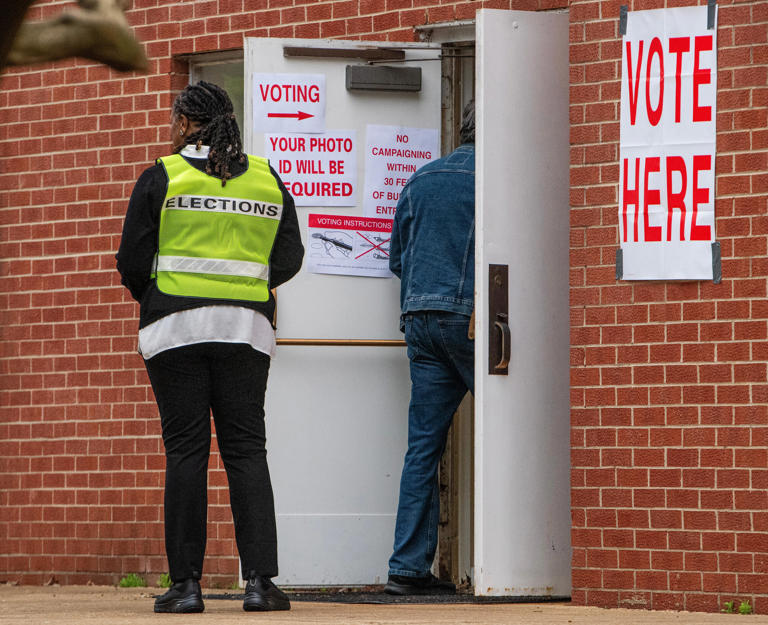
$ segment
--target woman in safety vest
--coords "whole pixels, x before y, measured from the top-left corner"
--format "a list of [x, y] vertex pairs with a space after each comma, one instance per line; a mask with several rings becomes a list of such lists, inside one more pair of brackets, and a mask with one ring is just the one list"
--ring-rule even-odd
[[235, 532], [246, 587], [244, 610], [288, 610], [290, 600], [270, 581], [278, 572], [274, 503], [265, 450], [264, 398], [271, 356], [276, 348], [272, 321], [276, 302], [270, 290], [292, 278], [300, 269], [303, 253], [294, 201], [266, 159], [244, 154], [230, 97], [216, 85], [201, 81], [184, 89], [173, 102], [171, 130], [173, 155], [161, 158], [140, 175], [130, 199], [116, 264], [123, 283], [140, 304], [139, 345], [159, 408], [166, 459], [165, 504], [165, 541], [172, 587], [154, 602], [154, 612], [203, 612], [200, 584], [206, 540], [207, 475], [211, 411], [215, 422], [218, 444], [228, 477]]

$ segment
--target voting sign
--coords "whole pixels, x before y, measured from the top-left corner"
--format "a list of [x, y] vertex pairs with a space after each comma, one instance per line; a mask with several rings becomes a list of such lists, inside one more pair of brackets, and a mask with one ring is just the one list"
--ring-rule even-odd
[[717, 26], [708, 30], [708, 6], [689, 7], [628, 12], [626, 33], [622, 40], [622, 66], [620, 124], [619, 230], [624, 280], [713, 279], [712, 245], [715, 240], [715, 158], [716, 154]]
[[321, 132], [325, 131], [326, 77], [322, 74], [308, 74], [258, 73], [253, 75], [253, 127], [256, 132]]
[[329, 131], [324, 133], [312, 134], [265, 134], [264, 153], [294, 199], [296, 206], [352, 206], [356, 205], [357, 185], [356, 131]]

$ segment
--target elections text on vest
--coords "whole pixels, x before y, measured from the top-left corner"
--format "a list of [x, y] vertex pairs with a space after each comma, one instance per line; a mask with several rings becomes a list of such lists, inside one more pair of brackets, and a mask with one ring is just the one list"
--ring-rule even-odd
[[224, 213], [247, 215], [279, 220], [282, 214], [282, 204], [263, 202], [242, 198], [234, 198], [194, 195], [177, 195], [167, 198], [163, 206], [163, 210], [182, 210]]

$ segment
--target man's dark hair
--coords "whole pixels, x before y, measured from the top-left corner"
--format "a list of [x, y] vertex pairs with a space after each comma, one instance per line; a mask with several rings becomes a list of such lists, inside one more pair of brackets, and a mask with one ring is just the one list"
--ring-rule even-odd
[[186, 138], [185, 144], [208, 145], [210, 149], [206, 166], [206, 173], [221, 178], [223, 187], [226, 183], [226, 179], [231, 178], [230, 165], [234, 162], [244, 163], [245, 157], [243, 152], [239, 129], [234, 113], [233, 105], [226, 91], [214, 84], [200, 81], [193, 85], [188, 85], [175, 99], [172, 110], [174, 117], [183, 114], [190, 120], [201, 124], [201, 129]]
[[460, 132], [460, 143], [475, 143], [475, 107], [474, 98], [468, 102], [463, 111]]

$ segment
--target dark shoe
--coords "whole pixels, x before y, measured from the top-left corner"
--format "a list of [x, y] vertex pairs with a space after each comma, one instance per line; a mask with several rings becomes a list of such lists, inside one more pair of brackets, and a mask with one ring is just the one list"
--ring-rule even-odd
[[178, 583], [174, 583], [167, 592], [155, 600], [154, 608], [154, 612], [159, 613], [196, 613], [203, 612], [204, 606], [200, 585], [197, 579], [190, 578]]
[[388, 594], [397, 595], [427, 595], [456, 594], [456, 586], [450, 582], [441, 581], [430, 573], [427, 577], [411, 577], [395, 575], [389, 575], [387, 584], [385, 585], [384, 592]]
[[269, 577], [256, 577], [249, 580], [246, 586], [243, 607], [244, 611], [265, 611], [290, 610], [290, 602], [286, 594], [276, 587]]

